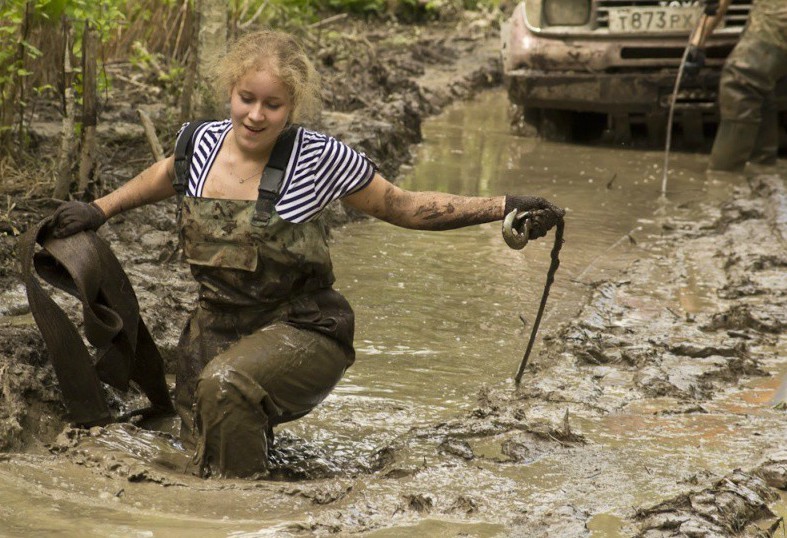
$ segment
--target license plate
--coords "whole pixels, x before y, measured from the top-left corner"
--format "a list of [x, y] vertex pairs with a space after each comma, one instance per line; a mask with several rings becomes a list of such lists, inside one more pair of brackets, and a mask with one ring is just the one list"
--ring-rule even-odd
[[609, 31], [617, 33], [651, 33], [690, 32], [696, 25], [701, 15], [701, 9], [694, 7], [675, 7], [646, 7], [624, 8], [610, 8], [608, 12], [609, 16]]

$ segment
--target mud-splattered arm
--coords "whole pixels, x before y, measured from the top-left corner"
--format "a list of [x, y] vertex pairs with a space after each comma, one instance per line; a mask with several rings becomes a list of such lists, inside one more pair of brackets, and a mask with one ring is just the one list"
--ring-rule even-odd
[[175, 174], [174, 167], [174, 157], [170, 157], [155, 163], [114, 191], [96, 200], [95, 204], [99, 206], [108, 218], [127, 210], [163, 200], [176, 194], [172, 182]]
[[492, 197], [469, 197], [437, 192], [406, 191], [390, 183], [378, 174], [365, 188], [344, 198], [343, 202], [353, 208], [390, 223], [406, 228], [426, 230], [447, 230], [504, 219], [505, 200], [504, 196]]

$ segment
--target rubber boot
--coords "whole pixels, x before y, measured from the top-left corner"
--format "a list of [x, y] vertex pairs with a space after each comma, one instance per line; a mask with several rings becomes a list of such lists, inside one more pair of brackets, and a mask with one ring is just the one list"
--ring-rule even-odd
[[778, 112], [773, 94], [763, 101], [762, 114], [762, 119], [754, 149], [751, 156], [751, 162], [762, 165], [774, 165], [777, 163], [779, 139]]
[[760, 127], [759, 123], [744, 122], [728, 120], [722, 120], [719, 125], [711, 152], [708, 169], [712, 170], [733, 171], [739, 171], [743, 169], [750, 158], [755, 147]]

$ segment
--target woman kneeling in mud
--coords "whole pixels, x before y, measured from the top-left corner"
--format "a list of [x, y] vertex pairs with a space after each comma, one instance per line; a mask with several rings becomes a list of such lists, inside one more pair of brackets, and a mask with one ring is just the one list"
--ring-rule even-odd
[[[353, 361], [354, 314], [348, 302], [332, 288], [334, 277], [324, 228], [318, 216], [331, 201], [341, 199], [346, 205], [400, 227], [425, 230], [444, 230], [500, 220], [512, 210], [531, 211], [531, 238], [543, 237], [565, 213], [543, 198], [526, 196], [466, 197], [442, 193], [405, 191], [386, 181], [366, 157], [333, 138], [301, 126], [319, 113], [319, 77], [300, 44], [288, 34], [265, 30], [241, 38], [217, 64], [215, 80], [221, 96], [229, 98], [229, 120], [202, 123], [191, 135], [193, 154], [187, 168], [176, 165], [175, 156], [156, 163], [113, 192], [89, 204], [73, 201], [62, 204], [54, 213], [54, 236], [61, 237], [101, 226], [110, 216], [176, 195], [178, 185], [184, 186], [179, 225], [184, 254], [199, 285], [199, 302], [182, 333], [178, 350], [175, 399], [185, 441], [196, 442], [196, 462], [202, 475], [247, 477], [265, 476], [273, 426], [304, 416], [327, 396]], [[284, 146], [285, 172], [277, 176], [270, 166]]]

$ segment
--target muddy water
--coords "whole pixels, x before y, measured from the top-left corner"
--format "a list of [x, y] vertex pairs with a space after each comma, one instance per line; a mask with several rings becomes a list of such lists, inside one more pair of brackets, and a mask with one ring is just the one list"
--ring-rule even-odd
[[[755, 435], [764, 426], [757, 413], [773, 389], [761, 380], [753, 381], [743, 397], [717, 403], [719, 414], [659, 416], [660, 402], [651, 400], [610, 418], [578, 420], [574, 425], [595, 444], [585, 451], [560, 453], [523, 465], [491, 465], [482, 461], [469, 468], [440, 464], [433, 442], [410, 437], [408, 459], [426, 470], [401, 481], [362, 474], [379, 449], [395, 443], [410, 431], [465, 415], [476, 406], [478, 388], [511, 383], [529, 335], [520, 318], [533, 322], [548, 264], [551, 236], [514, 252], [503, 244], [498, 224], [440, 233], [406, 231], [377, 221], [349, 225], [334, 234], [333, 255], [339, 288], [355, 306], [357, 360], [333, 395], [313, 414], [280, 430], [282, 442], [293, 441], [295, 460], [307, 451], [310, 463], [337, 478], [261, 485], [240, 482], [202, 481], [160, 470], [147, 474], [151, 482], [131, 483], [71, 462], [55, 464], [47, 454], [12, 457], [0, 465], [0, 535], [187, 536], [199, 529], [200, 536], [284, 536], [306, 531], [331, 532], [330, 521], [346, 529], [359, 520], [377, 536], [511, 535], [516, 517], [548, 517], [549, 503], [538, 499], [560, 498], [563, 507], [604, 492], [582, 534], [597, 537], [618, 537], [624, 511], [679, 491], [675, 476], [689, 483], [697, 468], [719, 473], [728, 472], [727, 453], [739, 454], [747, 434]], [[514, 137], [507, 134], [505, 94], [496, 90], [451, 110], [424, 125], [425, 141], [403, 178], [404, 187], [474, 195], [541, 194], [568, 209], [566, 239], [541, 334], [578, 313], [593, 282], [614, 275], [635, 258], [659, 254], [640, 247], [645, 238], [660, 233], [663, 218], [681, 219], [701, 210], [701, 201], [714, 205], [728, 197], [735, 183], [707, 180], [702, 156], [679, 154], [672, 156], [668, 203], [659, 202], [663, 153], [570, 146]], [[161, 453], [140, 434], [119, 429], [95, 449], [129, 453], [142, 464]], [[712, 283], [690, 279], [679, 300], [686, 313], [698, 313], [713, 305]], [[402, 517], [402, 500], [424, 492], [443, 505], [456, 498], [460, 510]], [[473, 445], [476, 458], [498, 458], [499, 446]], [[462, 518], [461, 498], [484, 506], [475, 517]], [[538, 344], [530, 360], [540, 361]], [[572, 528], [560, 536], [578, 535]]]
[[[356, 308], [358, 361], [337, 393], [355, 397], [392, 398], [404, 405], [418, 405], [416, 422], [442, 419], [474, 404], [476, 390], [481, 384], [498, 382], [514, 375], [527, 340], [520, 314], [530, 323], [534, 319], [549, 262], [552, 236], [529, 244], [523, 251], [509, 250], [501, 240], [499, 223], [450, 232], [414, 232], [375, 222], [342, 230], [333, 249], [339, 286]], [[534, 194], [545, 196], [568, 209], [566, 237], [559, 273], [551, 293], [543, 330], [574, 315], [587, 295], [588, 284], [609, 276], [643, 253], [637, 242], [658, 231], [663, 207], [659, 194], [663, 153], [569, 146], [508, 135], [504, 95], [493, 91], [430, 122], [424, 128], [426, 142], [418, 149], [415, 167], [406, 173], [404, 188], [445, 191], [469, 195]], [[714, 205], [728, 196], [733, 185], [706, 181], [703, 157], [678, 153], [672, 157], [675, 169], [669, 180], [669, 205], [695, 208], [702, 199]], [[687, 310], [698, 311], [709, 298], [703, 282], [696, 282], [684, 291]]]

